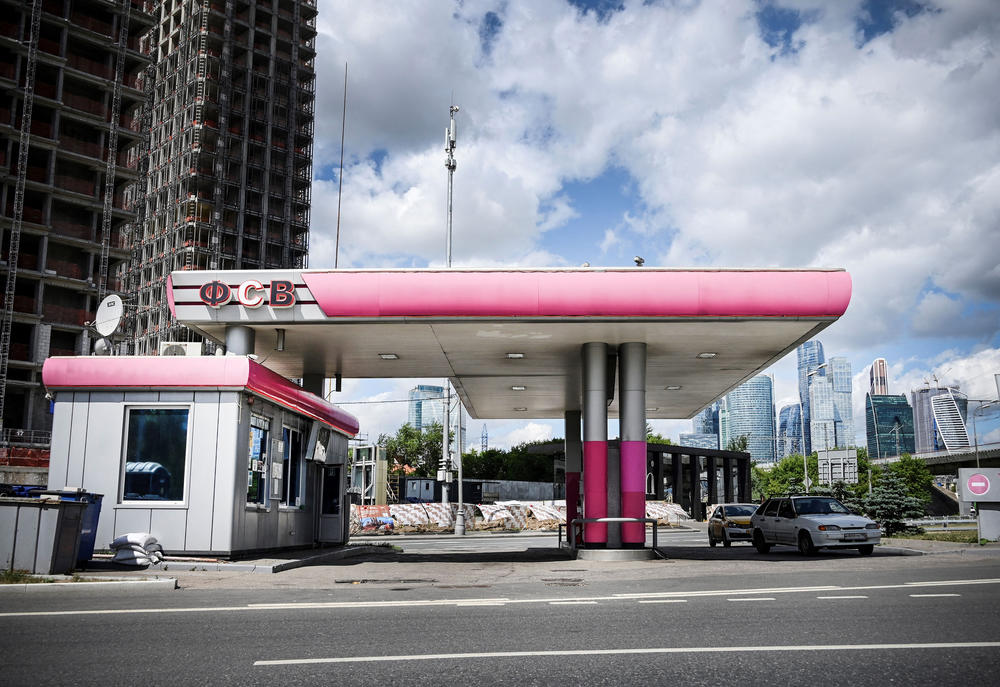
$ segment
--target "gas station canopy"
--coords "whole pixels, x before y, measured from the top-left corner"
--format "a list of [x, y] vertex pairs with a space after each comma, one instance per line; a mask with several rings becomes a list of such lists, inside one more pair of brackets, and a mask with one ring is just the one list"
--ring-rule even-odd
[[[846, 311], [851, 295], [851, 277], [841, 269], [787, 270], [716, 270], [639, 268], [541, 269], [177, 271], [171, 275], [168, 286], [169, 307], [180, 322], [211, 339], [224, 344], [231, 327], [252, 329], [258, 362], [288, 378], [317, 375], [348, 378], [450, 378], [470, 415], [477, 419], [562, 417], [565, 411], [581, 409], [581, 345], [590, 342], [647, 344], [646, 415], [649, 419], [691, 417], [709, 403], [760, 372], [837, 320]], [[609, 416], [617, 417], [617, 399], [608, 407]]]

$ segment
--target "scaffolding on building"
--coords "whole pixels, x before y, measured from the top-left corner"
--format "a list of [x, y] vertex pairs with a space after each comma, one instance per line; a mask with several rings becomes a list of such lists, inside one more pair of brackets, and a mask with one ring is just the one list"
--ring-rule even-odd
[[135, 296], [130, 349], [137, 354], [157, 354], [161, 342], [198, 340], [197, 336], [171, 319], [166, 296], [166, 279], [173, 270], [303, 268], [307, 266], [314, 121], [316, 0], [282, 0], [267, 6], [244, 0], [165, 0], [160, 3], [152, 90], [148, 172], [143, 211], [144, 221], [134, 239], [136, 251], [123, 276]]

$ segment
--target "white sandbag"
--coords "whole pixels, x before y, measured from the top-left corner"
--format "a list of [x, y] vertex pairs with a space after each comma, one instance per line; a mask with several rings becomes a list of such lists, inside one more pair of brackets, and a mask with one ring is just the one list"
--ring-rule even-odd
[[120, 549], [116, 554], [112, 560], [115, 563], [127, 565], [142, 566], [150, 565], [151, 563], [156, 562], [146, 555], [130, 549]]
[[110, 548], [117, 549], [127, 545], [137, 545], [143, 548], [146, 548], [153, 544], [157, 543], [157, 539], [149, 533], [128, 533], [118, 537], [111, 543]]

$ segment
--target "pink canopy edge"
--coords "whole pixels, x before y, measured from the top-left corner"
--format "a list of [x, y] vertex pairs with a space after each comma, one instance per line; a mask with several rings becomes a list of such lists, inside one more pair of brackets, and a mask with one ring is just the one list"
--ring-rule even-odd
[[669, 271], [636, 269], [613, 271], [357, 271], [303, 272], [301, 277], [326, 316], [342, 318], [428, 317], [840, 317], [846, 311], [851, 295], [851, 277], [846, 271]]
[[357, 434], [360, 425], [355, 417], [244, 356], [225, 356], [185, 357], [181, 356], [145, 357], [124, 356], [80, 357], [53, 357], [46, 360], [43, 367], [43, 382], [48, 389], [119, 389], [123, 388], [144, 389], [242, 388], [255, 393], [289, 409], [316, 419], [351, 437]]

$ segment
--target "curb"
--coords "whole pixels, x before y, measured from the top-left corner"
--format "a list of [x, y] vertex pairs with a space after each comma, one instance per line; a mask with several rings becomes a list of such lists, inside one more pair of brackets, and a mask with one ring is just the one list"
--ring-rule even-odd
[[[138, 592], [144, 593], [162, 591], [172, 591], [177, 589], [177, 580], [173, 578], [141, 579], [129, 579], [113, 578], [108, 581], [34, 583], [0, 585], [0, 594], [19, 593], [79, 593], [95, 591], [108, 591], [133, 593]], [[73, 579], [69, 576], [46, 576], [38, 576], [55, 580], [62, 579], [66, 580]], [[95, 581], [100, 578], [90, 578]]]

